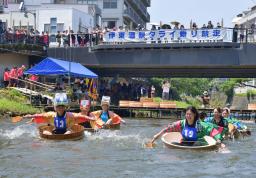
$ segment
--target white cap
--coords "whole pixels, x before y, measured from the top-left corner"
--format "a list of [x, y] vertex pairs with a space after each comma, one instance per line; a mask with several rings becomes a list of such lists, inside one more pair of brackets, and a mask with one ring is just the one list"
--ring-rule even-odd
[[81, 100], [80, 103], [80, 107], [86, 107], [91, 105], [90, 102], [90, 100]]
[[67, 94], [65, 93], [56, 93], [54, 99], [54, 106], [57, 106], [62, 105], [67, 106], [68, 105], [68, 101]]
[[105, 104], [110, 105], [110, 97], [108, 96], [102, 96], [101, 105]]

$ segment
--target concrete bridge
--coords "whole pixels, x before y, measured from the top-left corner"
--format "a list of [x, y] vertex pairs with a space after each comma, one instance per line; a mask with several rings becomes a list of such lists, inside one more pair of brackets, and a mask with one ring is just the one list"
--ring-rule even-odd
[[90, 48], [48, 48], [48, 55], [52, 57], [61, 58], [74, 61], [79, 62], [95, 71], [95, 72], [101, 76], [115, 76], [117, 75], [127, 77], [223, 77], [256, 78], [256, 44], [245, 44], [218, 42], [213, 42], [209, 43], [181, 43], [159, 44], [132, 44], [100, 45]]

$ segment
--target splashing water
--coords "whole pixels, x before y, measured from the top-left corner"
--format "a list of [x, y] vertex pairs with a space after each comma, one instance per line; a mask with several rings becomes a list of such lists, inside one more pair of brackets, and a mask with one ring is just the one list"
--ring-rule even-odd
[[27, 136], [34, 137], [38, 137], [39, 134], [38, 133], [37, 129], [34, 127], [36, 126], [30, 125], [25, 124], [23, 125], [18, 126], [11, 130], [4, 130], [0, 129], [0, 136], [7, 137], [5, 138], [11, 139], [15, 139], [20, 137], [26, 134]]

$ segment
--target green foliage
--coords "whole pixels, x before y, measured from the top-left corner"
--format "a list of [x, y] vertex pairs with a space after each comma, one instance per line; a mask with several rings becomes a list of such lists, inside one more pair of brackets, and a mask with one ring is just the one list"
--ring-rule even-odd
[[218, 108], [216, 107], [224, 108], [226, 105], [227, 96], [222, 92], [218, 92], [213, 94], [212, 94], [210, 102], [210, 106], [213, 108]]
[[35, 113], [39, 110], [37, 109], [32, 107], [32, 106], [24, 104], [27, 103], [27, 98], [17, 91], [12, 89], [3, 89], [1, 90], [0, 91], [0, 112], [3, 113], [10, 112], [18, 114], [22, 114]]
[[234, 87], [240, 85], [240, 84], [248, 81], [251, 79], [235, 78], [231, 78], [233, 79], [229, 79], [221, 84], [220, 85], [219, 87], [221, 91], [223, 91], [227, 96], [227, 101], [230, 102], [234, 95]]
[[180, 100], [180, 95], [183, 94], [194, 96], [201, 95], [203, 91], [208, 90], [209, 90], [210, 86], [210, 81], [211, 83], [212, 79], [198, 78], [175, 78], [171, 79], [159, 78], [152, 78], [151, 80], [150, 78], [150, 83], [154, 85], [156, 89], [157, 93], [157, 96], [161, 96], [162, 88], [161, 89], [163, 81], [166, 80], [170, 81], [171, 85], [171, 92], [169, 92], [173, 95], [173, 99]]
[[38, 112], [38, 109], [34, 108], [33, 107], [29, 105], [25, 105], [25, 104], [10, 100], [9, 100], [5, 98], [1, 98], [0, 101], [0, 113], [3, 113], [10, 112], [14, 113], [18, 115], [29, 114], [27, 113], [33, 114]]

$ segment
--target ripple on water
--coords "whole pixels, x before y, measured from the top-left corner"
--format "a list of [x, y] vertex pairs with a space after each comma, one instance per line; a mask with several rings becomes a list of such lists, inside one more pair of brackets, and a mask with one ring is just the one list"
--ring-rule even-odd
[[0, 137], [2, 137], [10, 139], [14, 139], [19, 138], [25, 135], [29, 137], [38, 137], [38, 135], [39, 135], [37, 130], [34, 125], [23, 124], [23, 125], [16, 126], [14, 129], [9, 129], [11, 130], [7, 129], [6, 130], [4, 129], [0, 129]]

